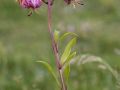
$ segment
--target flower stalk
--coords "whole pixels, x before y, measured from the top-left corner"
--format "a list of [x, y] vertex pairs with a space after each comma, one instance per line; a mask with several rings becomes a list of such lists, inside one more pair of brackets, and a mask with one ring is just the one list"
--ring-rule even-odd
[[58, 47], [56, 46], [58, 46], [56, 42], [55, 41], [54, 36], [52, 30], [52, 28], [51, 23], [52, 25], [51, 19], [51, 15], [52, 3], [51, 5], [52, 1], [53, 0], [48, 0], [48, 29], [51, 39], [52, 47], [55, 58], [55, 60], [57, 68], [59, 75], [61, 86], [61, 90], [67, 90], [67, 87], [65, 83], [64, 77], [62, 71], [62, 66], [60, 62], [58, 50]]

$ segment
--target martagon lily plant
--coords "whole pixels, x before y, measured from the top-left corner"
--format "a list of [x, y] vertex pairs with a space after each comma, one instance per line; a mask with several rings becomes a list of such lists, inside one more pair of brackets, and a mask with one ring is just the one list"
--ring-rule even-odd
[[[77, 35], [75, 33], [69, 32], [66, 33], [62, 35], [60, 35], [59, 31], [53, 31], [51, 27], [51, 13], [52, 15], [51, 11], [52, 7], [54, 4], [54, 0], [17, 0], [20, 6], [24, 9], [28, 9], [30, 12], [29, 11], [28, 16], [31, 16], [33, 13], [34, 12], [44, 4], [46, 4], [48, 9], [48, 31], [50, 35], [51, 40], [51, 44], [53, 51], [53, 53], [55, 57], [56, 67], [58, 74], [55, 73], [52, 67], [48, 62], [42, 61], [36, 61], [42, 64], [46, 67], [47, 67], [48, 71], [51, 73], [59, 87], [60, 87], [61, 90], [67, 90], [67, 82], [69, 77], [70, 69], [70, 61], [71, 61], [74, 56], [75, 58], [76, 52], [71, 50], [76, 43], [76, 39]], [[67, 37], [69, 35], [71, 35], [75, 37], [71, 39], [66, 46], [64, 50], [62, 55], [60, 57], [59, 51], [59, 47], [58, 43]], [[79, 0], [64, 0], [64, 1], [66, 5], [70, 5], [72, 4], [74, 6], [78, 4], [84, 5], [82, 4], [81, 4]], [[58, 75], [60, 76], [57, 76]]]
[[[38, 62], [44, 65], [48, 70], [51, 74], [55, 80], [57, 84], [60, 89], [61, 90], [68, 90], [67, 86], [68, 82], [69, 75], [70, 71], [70, 63], [72, 59], [76, 56], [76, 51], [73, 51], [73, 47], [76, 43], [77, 37], [78, 37], [75, 33], [69, 32], [66, 33], [62, 35], [60, 35], [59, 31], [54, 30], [53, 32], [52, 27], [51, 16], [52, 12], [51, 14], [52, 7], [54, 4], [54, 0], [17, 0], [17, 1], [22, 8], [24, 9], [28, 9], [30, 12], [29, 11], [28, 16], [30, 16], [39, 8], [44, 4], [46, 4], [48, 9], [48, 31], [50, 35], [52, 50], [53, 48], [53, 53], [55, 58], [56, 66], [57, 73], [55, 72], [54, 72], [53, 68], [48, 62], [42, 61], [35, 61]], [[101, 59], [97, 57], [94, 57], [93, 59], [93, 55], [91, 60], [91, 56], [82, 56], [87, 59], [82, 59], [80, 60], [81, 64], [85, 64], [91, 62], [97, 62], [101, 64], [105, 67], [110, 71], [117, 81], [118, 81], [118, 74], [115, 70], [111, 68], [111, 66]], [[66, 44], [65, 49], [64, 48], [62, 55], [61, 55], [59, 51], [60, 51], [59, 48], [59, 43], [67, 37], [69, 35], [75, 36]], [[64, 1], [66, 5], [73, 5], [75, 7], [77, 5], [84, 5], [79, 1], [81, 0], [62, 0]], [[120, 83], [119, 81], [119, 85], [120, 87]], [[60, 76], [57, 76], [58, 75]]]

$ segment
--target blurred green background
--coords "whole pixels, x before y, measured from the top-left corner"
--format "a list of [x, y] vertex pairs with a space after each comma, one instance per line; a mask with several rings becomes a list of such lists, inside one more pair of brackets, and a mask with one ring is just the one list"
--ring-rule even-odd
[[[47, 29], [47, 9], [45, 4], [39, 10], [39, 15], [34, 14], [30, 17], [27, 16], [28, 11], [21, 9], [17, 3], [13, 0], [0, 0], [0, 90], [59, 90], [54, 80], [46, 71], [46, 69], [39, 64], [34, 61], [45, 57], [50, 59], [52, 65], [54, 65], [53, 55], [51, 51], [49, 36]], [[53, 23], [53, 29], [57, 29], [62, 33], [70, 31], [70, 32], [74, 32], [78, 34], [80, 38], [76, 47], [78, 55], [85, 54], [89, 54], [98, 56], [102, 58], [108, 62], [113, 68], [119, 71], [120, 69], [120, 0], [83, 0], [84, 6], [77, 6], [75, 9], [71, 6], [66, 6], [62, 0], [55, 0], [55, 3], [53, 7], [53, 13], [52, 17]], [[118, 90], [116, 86], [116, 81], [109, 71], [103, 71], [97, 68], [97, 66], [93, 64], [84, 65], [80, 67], [80, 66], [73, 64], [71, 68], [72, 68], [69, 84], [69, 90]]]

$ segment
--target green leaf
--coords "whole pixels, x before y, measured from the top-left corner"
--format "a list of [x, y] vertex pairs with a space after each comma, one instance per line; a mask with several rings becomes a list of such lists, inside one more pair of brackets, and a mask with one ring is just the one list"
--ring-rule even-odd
[[63, 72], [65, 76], [66, 81], [68, 81], [70, 72], [70, 62], [72, 59], [76, 54], [76, 52], [73, 52], [73, 53], [69, 55], [68, 60], [67, 58], [66, 63], [65, 61], [63, 65], [66, 66], [64, 68], [64, 72]]
[[69, 56], [71, 52], [71, 48], [76, 44], [76, 38], [74, 38], [70, 41], [69, 42], [65, 48], [65, 49], [61, 57], [61, 62], [63, 65], [64, 61], [65, 63], [66, 61]]
[[38, 62], [44, 65], [48, 70], [56, 81], [58, 85], [59, 87], [60, 85], [60, 84], [57, 78], [55, 73], [54, 72], [52, 68], [47, 62], [43, 61], [35, 61]]
[[54, 32], [54, 36], [55, 42], [58, 42], [59, 38], [59, 36], [60, 32], [56, 30]]
[[67, 64], [71, 62], [69, 61], [73, 60], [71, 59], [76, 56], [76, 52], [74, 52], [70, 54], [66, 61], [65, 61], [63, 65], [65, 65], [67, 62]]
[[68, 81], [70, 73], [70, 64], [67, 64], [64, 68], [63, 74], [64, 74], [66, 82], [67, 81]]
[[68, 35], [72, 35], [78, 37], [80, 37], [78, 35], [72, 32], [68, 32], [64, 34], [60, 37], [60, 40], [62, 40], [68, 36]]

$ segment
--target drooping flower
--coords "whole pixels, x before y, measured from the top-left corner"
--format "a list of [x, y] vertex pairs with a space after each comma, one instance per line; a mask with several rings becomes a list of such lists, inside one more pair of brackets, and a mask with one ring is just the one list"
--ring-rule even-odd
[[42, 5], [42, 1], [40, 0], [18, 0], [19, 3], [21, 7], [29, 9], [34, 9], [38, 8]]
[[18, 0], [19, 3], [22, 8], [26, 8], [30, 10], [30, 13], [29, 11], [28, 16], [31, 16], [33, 12], [33, 11], [37, 12], [36, 9], [40, 7], [42, 4], [42, 0]]

